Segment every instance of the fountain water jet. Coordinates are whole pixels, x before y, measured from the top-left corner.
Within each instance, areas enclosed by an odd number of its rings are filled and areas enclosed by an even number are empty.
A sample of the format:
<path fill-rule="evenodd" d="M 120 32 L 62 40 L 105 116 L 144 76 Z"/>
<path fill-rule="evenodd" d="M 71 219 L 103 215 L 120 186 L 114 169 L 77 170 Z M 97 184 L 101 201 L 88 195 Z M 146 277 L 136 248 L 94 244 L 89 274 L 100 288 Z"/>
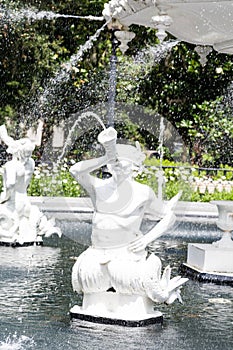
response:
<path fill-rule="evenodd" d="M 78 62 L 82 61 L 84 53 L 91 49 L 94 43 L 98 38 L 101 33 L 109 23 L 104 23 L 94 34 L 90 36 L 84 44 L 80 46 L 77 52 L 71 56 L 69 60 L 61 65 L 59 70 L 55 73 L 54 77 L 49 78 L 45 83 L 43 87 L 42 91 L 43 92 L 39 91 L 37 96 L 29 102 L 28 107 L 27 105 L 28 110 L 27 114 L 32 118 L 38 119 L 38 115 L 43 121 L 44 117 L 44 112 L 50 110 L 53 105 L 53 98 L 56 94 L 56 89 L 61 87 L 61 86 L 69 81 L 71 72 L 76 70 L 76 66 Z M 21 114 L 25 115 L 25 112 Z"/>
<path fill-rule="evenodd" d="M 104 130 L 106 129 L 106 128 L 100 117 L 95 113 L 90 111 L 86 111 L 88 112 L 83 112 L 74 123 L 71 129 L 70 130 L 65 143 L 62 150 L 61 154 L 58 158 L 58 163 L 62 160 L 67 150 L 67 148 L 72 142 L 72 136 L 75 131 L 77 124 L 81 122 L 84 118 L 93 117 L 94 117 Z"/>
<path fill-rule="evenodd" d="M 105 17 L 101 16 L 99 17 L 90 15 L 86 16 L 59 14 L 52 11 L 38 11 L 37 9 L 33 8 L 26 8 L 22 9 L 14 10 L 5 9 L 4 7 L 0 7 L 0 18 L 4 23 L 11 22 L 19 22 L 26 19 L 27 20 L 33 22 L 31 21 L 36 21 L 44 19 L 52 20 L 55 19 L 64 18 L 83 19 L 91 21 L 103 21 Z"/>
<path fill-rule="evenodd" d="M 165 131 L 164 119 L 165 118 L 161 117 L 160 124 L 159 144 L 158 151 L 159 149 L 160 165 L 159 170 L 157 174 L 158 180 L 158 199 L 163 200 L 163 189 L 164 179 L 163 174 L 162 163 L 164 155 L 163 145 L 164 129 Z"/>

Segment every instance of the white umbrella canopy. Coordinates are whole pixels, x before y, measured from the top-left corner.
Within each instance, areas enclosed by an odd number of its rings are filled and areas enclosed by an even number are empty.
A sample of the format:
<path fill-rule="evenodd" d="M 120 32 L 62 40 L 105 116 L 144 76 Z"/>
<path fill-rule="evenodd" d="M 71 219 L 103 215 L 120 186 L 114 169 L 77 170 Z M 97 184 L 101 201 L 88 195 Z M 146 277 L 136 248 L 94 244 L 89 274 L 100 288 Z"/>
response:
<path fill-rule="evenodd" d="M 106 20 L 112 19 L 119 21 L 122 26 L 127 28 L 132 24 L 148 27 L 156 28 L 169 33 L 176 37 L 178 40 L 188 42 L 196 45 L 211 46 L 217 51 L 222 53 L 233 54 L 233 0 L 218 0 L 214 1 L 210 0 L 146 0 L 112 0 L 104 6 L 103 15 Z"/>

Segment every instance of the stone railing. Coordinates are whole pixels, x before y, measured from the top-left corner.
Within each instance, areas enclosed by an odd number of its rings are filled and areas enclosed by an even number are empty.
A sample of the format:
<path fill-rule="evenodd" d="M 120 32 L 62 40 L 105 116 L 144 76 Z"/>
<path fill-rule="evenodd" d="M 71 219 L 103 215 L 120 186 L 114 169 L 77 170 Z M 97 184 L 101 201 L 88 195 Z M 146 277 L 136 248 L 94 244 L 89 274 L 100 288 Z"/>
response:
<path fill-rule="evenodd" d="M 212 179 L 207 177 L 205 178 L 196 178 L 194 177 L 192 183 L 191 181 L 191 185 L 194 191 L 197 192 L 198 190 L 198 192 L 203 194 L 207 192 L 210 193 L 210 194 L 215 192 L 216 191 L 221 192 L 226 191 L 224 192 L 230 193 L 233 189 L 233 181 L 229 181 L 225 179 L 212 180 Z"/>
<path fill-rule="evenodd" d="M 215 191 L 220 192 L 224 191 L 230 193 L 233 189 L 233 170 L 229 169 L 221 168 L 191 168 L 191 174 L 198 172 L 198 176 L 191 176 L 191 185 L 195 192 L 197 191 L 203 194 L 207 192 L 211 194 L 215 192 Z"/>
<path fill-rule="evenodd" d="M 206 193 L 223 192 L 223 191 L 229 193 L 233 190 L 233 169 L 217 168 L 201 168 L 181 166 L 162 166 L 163 174 L 166 182 L 173 181 L 178 181 L 181 179 L 185 182 L 190 184 L 194 192 L 198 192 L 202 194 Z M 149 167 L 146 168 L 155 171 L 160 168 L 156 166 Z"/>

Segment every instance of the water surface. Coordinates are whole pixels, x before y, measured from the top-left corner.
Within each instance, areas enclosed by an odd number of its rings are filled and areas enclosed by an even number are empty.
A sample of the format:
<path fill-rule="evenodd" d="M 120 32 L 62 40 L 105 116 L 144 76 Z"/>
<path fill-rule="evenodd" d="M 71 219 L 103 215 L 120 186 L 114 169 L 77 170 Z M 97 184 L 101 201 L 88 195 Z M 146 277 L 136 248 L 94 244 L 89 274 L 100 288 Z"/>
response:
<path fill-rule="evenodd" d="M 76 303 L 81 304 L 81 298 L 72 291 L 71 282 L 71 271 L 74 261 L 74 257 L 79 255 L 86 247 L 63 236 L 62 239 L 52 238 L 46 240 L 44 247 L 30 247 L 20 248 L 0 247 L 0 350 L 21 350 L 34 349 L 38 350 L 107 349 L 153 349 L 166 350 L 175 349 L 212 350 L 217 349 L 228 350 L 233 348 L 233 291 L 232 287 L 188 281 L 182 290 L 183 304 L 176 302 L 170 306 L 158 305 L 157 308 L 164 313 L 164 325 L 139 328 L 127 328 L 116 326 L 98 325 L 86 322 L 71 322 L 69 316 L 69 309 Z M 157 241 L 154 247 L 155 253 L 159 255 L 164 268 L 169 262 L 173 268 L 173 273 L 177 274 L 180 263 L 186 260 L 187 237 L 173 235 Z M 70 230 L 74 229 L 70 225 Z"/>

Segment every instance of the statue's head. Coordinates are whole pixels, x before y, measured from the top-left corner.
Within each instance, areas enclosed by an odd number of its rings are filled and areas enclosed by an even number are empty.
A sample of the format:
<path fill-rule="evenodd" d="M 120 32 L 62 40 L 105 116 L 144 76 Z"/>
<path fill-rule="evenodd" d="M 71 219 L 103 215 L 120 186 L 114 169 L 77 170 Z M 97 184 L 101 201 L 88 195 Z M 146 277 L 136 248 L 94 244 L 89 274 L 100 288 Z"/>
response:
<path fill-rule="evenodd" d="M 139 169 L 141 168 L 142 164 L 145 159 L 145 155 L 142 151 L 139 143 L 137 141 L 135 146 L 127 144 L 117 144 L 116 147 L 117 157 L 116 161 L 108 165 L 108 168 L 111 174 L 114 175 L 119 176 L 124 175 L 124 177 L 131 176 L 129 175 L 137 174 Z"/>
<path fill-rule="evenodd" d="M 143 162 L 145 159 L 145 155 L 142 151 L 139 142 L 137 141 L 135 145 L 136 146 L 125 144 L 118 144 L 116 145 L 117 157 L 118 161 L 123 162 L 127 162 L 135 166 L 141 166 Z"/>
<path fill-rule="evenodd" d="M 8 147 L 7 152 L 20 158 L 27 158 L 31 157 L 33 151 L 35 147 L 35 144 L 28 138 L 21 138 L 21 139 L 11 142 Z"/>

